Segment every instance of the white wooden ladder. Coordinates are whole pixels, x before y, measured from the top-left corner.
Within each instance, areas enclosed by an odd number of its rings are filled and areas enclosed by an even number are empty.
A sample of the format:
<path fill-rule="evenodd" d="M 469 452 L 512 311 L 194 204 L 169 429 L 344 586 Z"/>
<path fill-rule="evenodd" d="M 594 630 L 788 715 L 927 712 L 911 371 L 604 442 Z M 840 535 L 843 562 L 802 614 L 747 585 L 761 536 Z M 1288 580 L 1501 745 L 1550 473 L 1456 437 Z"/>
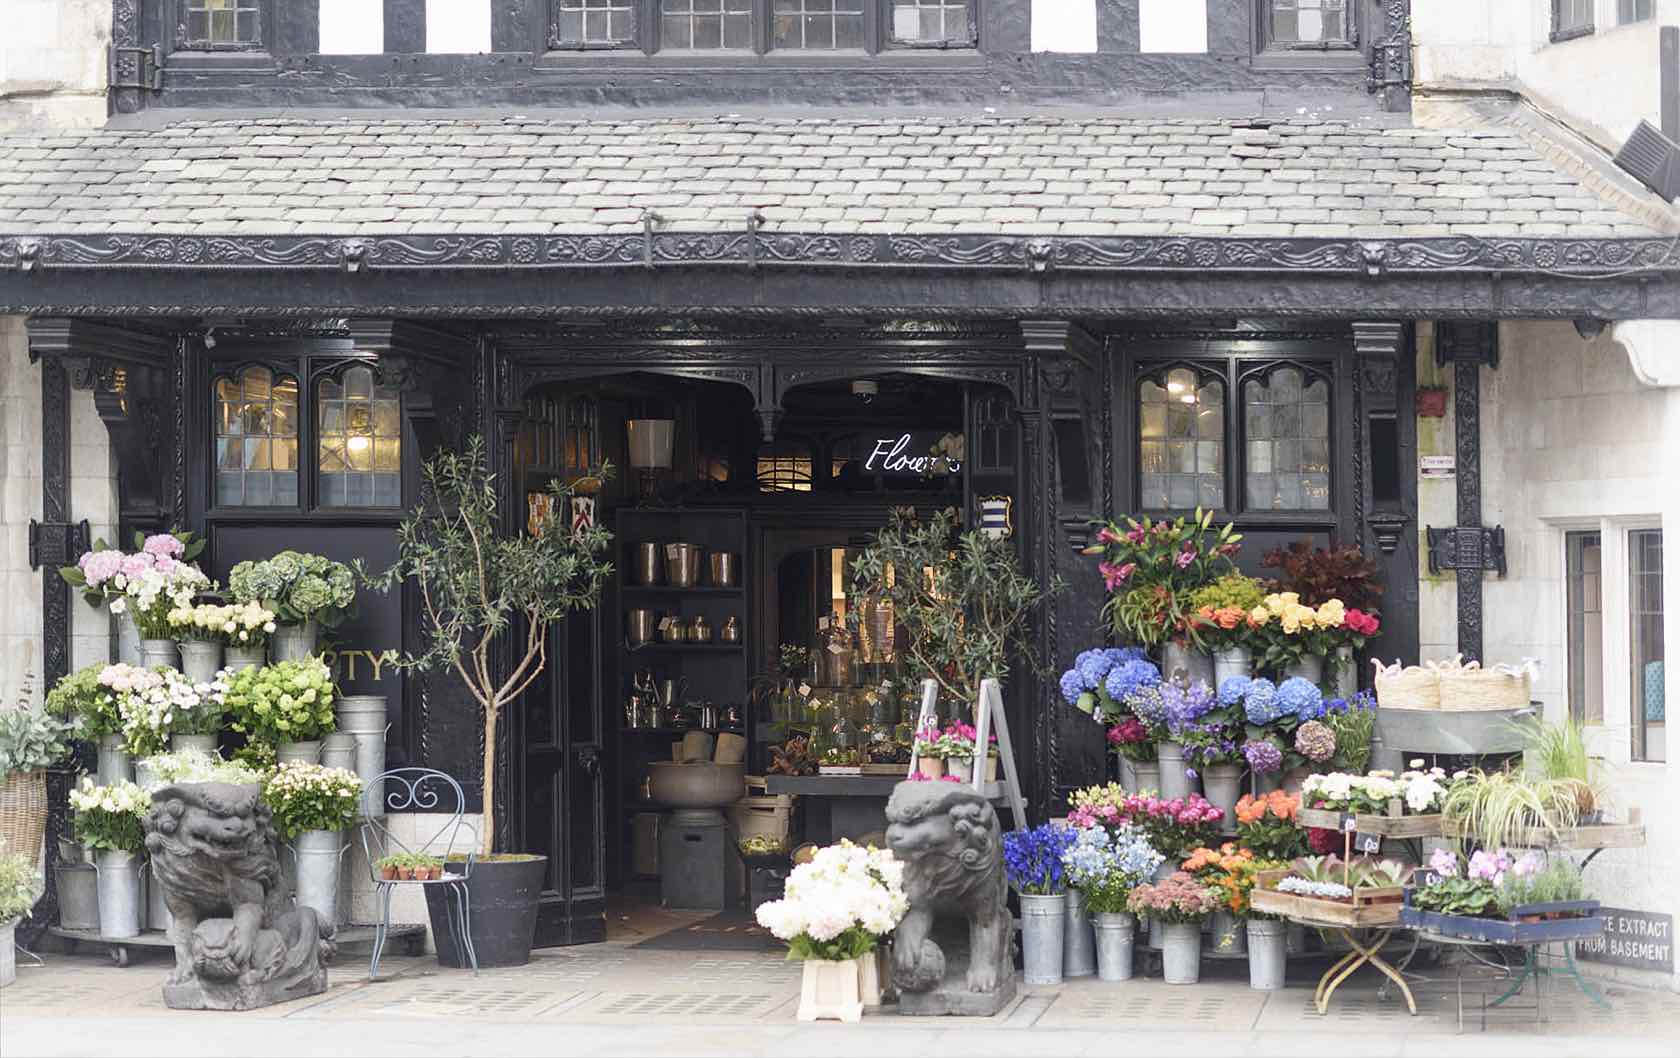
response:
<path fill-rule="evenodd" d="M 985 760 L 990 735 L 994 729 L 998 738 L 1003 790 L 1007 797 L 1015 828 L 1027 827 L 1026 803 L 1021 788 L 1008 725 L 997 680 L 988 678 L 981 682 L 980 700 L 975 709 L 974 725 L 976 732 L 976 743 L 971 782 L 974 789 L 985 796 Z M 930 678 L 923 681 L 921 700 L 915 731 L 919 733 L 930 718 L 937 722 L 937 682 Z M 918 762 L 913 755 L 906 776 L 913 777 L 918 770 Z"/>

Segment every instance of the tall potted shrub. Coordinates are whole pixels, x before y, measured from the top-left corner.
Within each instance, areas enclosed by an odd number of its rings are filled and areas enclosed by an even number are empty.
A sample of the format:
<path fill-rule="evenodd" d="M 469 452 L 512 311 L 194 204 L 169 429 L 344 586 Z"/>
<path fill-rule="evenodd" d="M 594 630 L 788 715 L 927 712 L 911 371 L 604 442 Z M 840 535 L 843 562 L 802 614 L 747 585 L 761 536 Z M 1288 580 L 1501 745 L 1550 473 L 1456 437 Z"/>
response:
<path fill-rule="evenodd" d="M 572 530 L 565 517 L 572 487 L 555 482 L 549 487 L 556 500 L 533 533 L 499 531 L 497 482 L 487 468 L 482 438 L 474 436 L 460 453 L 441 451 L 423 466 L 425 502 L 398 527 L 398 562 L 370 583 L 384 591 L 412 580 L 420 593 L 420 611 L 428 642 L 426 652 L 399 658 L 399 667 L 451 670 L 458 675 L 480 708 L 483 726 L 481 847 L 470 858 L 468 913 L 473 947 L 480 967 L 526 964 L 535 932 L 537 903 L 547 866 L 544 855 L 498 854 L 493 805 L 499 718 L 503 709 L 525 692 L 546 667 L 549 626 L 573 612 L 594 608 L 613 567 L 603 557 L 612 535 L 597 524 Z M 436 886 L 427 888 L 428 906 L 443 965 L 465 966 L 465 954 L 454 949 L 448 906 Z M 503 641 L 509 646 L 507 667 L 497 663 Z M 591 476 L 604 479 L 612 470 L 605 465 Z"/>

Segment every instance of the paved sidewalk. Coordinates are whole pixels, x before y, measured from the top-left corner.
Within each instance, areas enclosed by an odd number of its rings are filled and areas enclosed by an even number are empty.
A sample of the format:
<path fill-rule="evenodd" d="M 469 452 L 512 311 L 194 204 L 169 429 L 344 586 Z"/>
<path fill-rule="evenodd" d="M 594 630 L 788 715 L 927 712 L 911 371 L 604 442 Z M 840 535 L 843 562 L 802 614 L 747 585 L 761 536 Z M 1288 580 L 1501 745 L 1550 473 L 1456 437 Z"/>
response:
<path fill-rule="evenodd" d="M 101 955 L 49 955 L 47 967 L 20 965 L 18 982 L 0 993 L 0 1055 L 186 1056 L 191 1055 L 611 1055 L 616 1054 L 813 1056 L 826 1054 L 1008 1056 L 1105 1054 L 1386 1055 L 1664 1055 L 1680 1054 L 1680 996 L 1627 989 L 1611 991 L 1612 1010 L 1600 1010 L 1563 982 L 1548 989 L 1545 1026 L 1532 1010 L 1507 1012 L 1480 1031 L 1473 990 L 1465 1030 L 1459 1033 L 1454 975 L 1443 968 L 1427 967 L 1428 980 L 1417 982 L 1418 1016 L 1362 979 L 1338 992 L 1327 1017 L 1313 1011 L 1310 973 L 1279 994 L 1250 991 L 1242 963 L 1209 964 L 1210 978 L 1193 987 L 1168 987 L 1157 979 L 1105 984 L 1089 978 L 1052 989 L 1034 989 L 996 1018 L 963 1021 L 871 1015 L 859 1026 L 797 1024 L 799 965 L 756 954 L 638 951 L 622 943 L 540 951 L 528 967 L 471 973 L 439 969 L 431 958 L 387 959 L 391 979 L 369 983 L 362 961 L 335 966 L 328 994 L 240 1015 L 168 1011 L 159 992 L 169 963 L 151 958 L 119 970 Z"/>

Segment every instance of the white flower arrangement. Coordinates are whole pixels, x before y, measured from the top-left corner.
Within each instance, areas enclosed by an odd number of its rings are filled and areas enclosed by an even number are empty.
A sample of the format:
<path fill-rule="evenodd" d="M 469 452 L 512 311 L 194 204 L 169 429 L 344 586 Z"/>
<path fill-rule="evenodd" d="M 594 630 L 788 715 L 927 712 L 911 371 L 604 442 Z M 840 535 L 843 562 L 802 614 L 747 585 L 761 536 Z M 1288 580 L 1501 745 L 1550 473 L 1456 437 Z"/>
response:
<path fill-rule="evenodd" d="M 276 615 L 256 601 L 229 605 L 201 604 L 172 608 L 166 616 L 172 628 L 188 638 L 209 641 L 219 641 L 231 647 L 259 647 L 265 644 L 268 636 L 276 631 Z"/>
<path fill-rule="evenodd" d="M 890 851 L 860 846 L 843 839 L 840 843 L 817 850 L 811 861 L 795 867 L 786 883 L 784 899 L 763 904 L 757 909 L 756 920 L 776 937 L 788 942 L 792 958 L 838 960 L 856 958 L 873 950 L 881 937 L 891 932 L 908 911 L 908 901 L 903 888 L 903 865 Z"/>
<path fill-rule="evenodd" d="M 1320 806 L 1335 810 L 1362 810 L 1381 811 L 1390 799 L 1402 799 L 1409 813 L 1418 814 L 1438 811 L 1450 781 L 1443 769 L 1437 767 L 1424 770 L 1408 770 L 1397 778 L 1390 771 L 1373 771 L 1363 776 L 1337 772 L 1306 777 L 1302 784 L 1302 804 L 1308 807 Z"/>
<path fill-rule="evenodd" d="M 192 607 L 194 596 L 212 586 L 209 578 L 195 566 L 168 556 L 143 553 L 124 558 L 123 570 L 112 577 L 108 583 L 121 595 L 110 603 L 111 613 L 131 613 L 143 638 L 156 639 L 170 638 L 173 630 L 169 617 L 171 611 Z"/>
<path fill-rule="evenodd" d="M 105 668 L 100 674 L 100 683 L 109 688 L 115 696 L 122 734 L 129 752 L 140 757 L 161 752 L 172 733 L 214 734 L 220 730 L 227 688 L 224 672 L 208 683 L 193 684 L 179 671 L 164 666 L 148 669 L 119 663 Z"/>
<path fill-rule="evenodd" d="M 74 828 L 77 839 L 87 848 L 100 851 L 120 851 L 136 853 L 143 849 L 144 835 L 141 821 L 152 806 L 151 793 L 126 779 L 106 786 L 96 786 L 91 778 L 84 777 L 79 786 L 70 790 L 68 796 L 69 802 L 75 813 Z"/>
<path fill-rule="evenodd" d="M 155 789 L 165 785 L 188 783 L 222 783 L 236 785 L 262 784 L 266 779 L 268 774 L 239 761 L 225 761 L 219 757 L 194 750 L 185 750 L 180 752 L 162 753 L 143 759 L 140 763 L 155 776 L 156 784 L 147 789 Z"/>
<path fill-rule="evenodd" d="M 306 762 L 289 761 L 281 764 L 265 784 L 263 798 L 272 810 L 274 823 L 281 836 L 289 838 L 306 831 L 336 831 L 347 827 L 355 818 L 362 787 L 359 777 L 346 769 L 326 767 Z"/>
<path fill-rule="evenodd" d="M 1279 891 L 1309 897 L 1325 899 L 1349 899 L 1354 891 L 1349 887 L 1340 883 L 1317 881 L 1295 876 L 1288 876 L 1278 881 L 1275 888 Z"/>

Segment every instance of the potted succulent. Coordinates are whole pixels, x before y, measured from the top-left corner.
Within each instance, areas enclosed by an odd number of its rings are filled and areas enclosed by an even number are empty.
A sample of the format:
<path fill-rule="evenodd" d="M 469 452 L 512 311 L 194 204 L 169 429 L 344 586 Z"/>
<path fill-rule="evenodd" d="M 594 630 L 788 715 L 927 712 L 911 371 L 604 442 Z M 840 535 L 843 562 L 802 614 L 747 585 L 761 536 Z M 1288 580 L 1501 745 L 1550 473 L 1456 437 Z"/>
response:
<path fill-rule="evenodd" d="M 1034 828 L 1011 831 L 1003 836 L 1004 865 L 1008 881 L 1019 895 L 1022 917 L 1022 946 L 1025 981 L 1029 984 L 1055 984 L 1061 982 L 1064 975 L 1066 899 L 1066 872 L 1062 856 L 1076 841 L 1076 831 L 1066 826 L 1047 823 Z"/>
<path fill-rule="evenodd" d="M 320 753 L 320 740 L 335 730 L 334 687 L 328 667 L 322 659 L 311 656 L 301 660 L 279 661 L 265 667 L 244 669 L 227 677 L 224 699 L 232 730 L 246 735 L 251 742 L 275 746 L 278 761 L 299 760 L 315 763 Z"/>
<path fill-rule="evenodd" d="M 319 555 L 285 550 L 265 560 L 240 562 L 230 571 L 228 589 L 235 604 L 257 604 L 274 614 L 277 627 L 272 634 L 272 650 L 275 661 L 297 661 L 314 655 L 321 627 L 332 629 L 354 613 L 356 582 L 352 568 Z"/>
<path fill-rule="evenodd" d="M 1133 914 L 1150 916 L 1163 922 L 1163 975 L 1167 984 L 1195 984 L 1199 978 L 1202 921 L 1220 906 L 1219 892 L 1185 871 L 1179 870 L 1161 882 L 1142 884 L 1133 889 L 1128 898 L 1128 908 Z"/>
<path fill-rule="evenodd" d="M 0 989 L 12 983 L 16 977 L 15 929 L 20 919 L 29 914 L 42 891 L 41 875 L 35 869 L 35 856 L 0 846 Z"/>
<path fill-rule="evenodd" d="M 1096 973 L 1102 981 L 1120 981 L 1132 978 L 1136 917 L 1127 908 L 1131 891 L 1151 878 L 1163 860 L 1137 828 L 1124 824 L 1113 826 L 1090 823 L 1094 817 L 1087 813 L 1087 825 L 1080 826 L 1074 845 L 1064 852 L 1063 859 L 1070 884 L 1081 893 L 1095 933 Z"/>
<path fill-rule="evenodd" d="M 522 965 L 528 961 L 535 931 L 538 899 L 547 870 L 546 856 L 496 853 L 498 830 L 494 814 L 496 758 L 502 712 L 542 675 L 548 660 L 549 627 L 574 612 L 594 608 L 614 567 L 603 557 L 612 535 L 597 523 L 575 528 L 566 521 L 570 488 L 556 481 L 549 486 L 554 502 L 533 533 L 501 534 L 498 488 L 487 468 L 483 438 L 474 436 L 462 452 L 440 451 L 423 465 L 426 502 L 397 529 L 397 563 L 369 582 L 384 591 L 412 581 L 418 590 L 420 616 L 428 644 L 424 653 L 405 655 L 395 663 L 404 668 L 444 668 L 457 674 L 479 707 L 483 726 L 481 847 L 473 853 L 467 884 L 472 946 L 480 966 Z M 428 906 L 443 965 L 466 966 L 448 922 L 451 902 L 428 886 Z M 605 464 L 592 475 L 606 480 L 613 470 Z"/>
<path fill-rule="evenodd" d="M 33 856 L 41 849 L 45 830 L 48 803 L 45 770 L 65 755 L 70 727 L 47 711 L 32 705 L 31 677 L 25 674 L 17 703 L 0 709 L 0 849 Z"/>
<path fill-rule="evenodd" d="M 826 1018 L 852 1022 L 860 1020 L 864 1006 L 880 1004 L 879 948 L 910 908 L 903 886 L 904 865 L 888 850 L 860 847 L 846 840 L 817 850 L 809 861 L 795 866 L 785 881 L 784 898 L 760 904 L 754 913 L 758 923 L 789 945 L 788 958 L 803 960 L 802 994 L 797 1016 L 802 1022 Z"/>
<path fill-rule="evenodd" d="M 314 907 L 323 922 L 336 924 L 340 854 L 344 846 L 343 832 L 355 820 L 363 784 L 353 771 L 297 761 L 281 763 L 263 785 L 262 799 L 271 809 L 273 823 L 280 837 L 292 842 L 296 868 L 295 896 L 299 904 Z"/>
<path fill-rule="evenodd" d="M 141 901 L 138 857 L 145 844 L 142 820 L 151 807 L 151 795 L 133 782 L 121 781 L 103 787 L 84 776 L 81 785 L 69 791 L 69 803 L 74 812 L 73 829 L 79 843 L 96 854 L 100 932 L 103 937 L 120 938 L 137 936 L 140 932 Z"/>

